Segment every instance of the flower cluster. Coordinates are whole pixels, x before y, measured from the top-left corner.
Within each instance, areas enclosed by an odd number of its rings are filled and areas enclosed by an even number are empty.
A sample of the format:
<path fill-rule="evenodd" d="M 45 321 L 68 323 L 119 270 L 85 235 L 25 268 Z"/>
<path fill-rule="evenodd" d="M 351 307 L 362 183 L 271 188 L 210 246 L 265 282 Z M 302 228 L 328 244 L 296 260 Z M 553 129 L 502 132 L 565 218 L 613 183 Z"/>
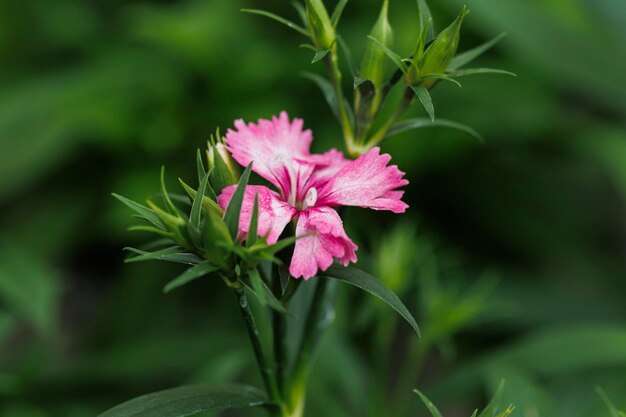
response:
<path fill-rule="evenodd" d="M 247 235 L 256 194 L 258 198 L 258 234 L 265 236 L 269 244 L 276 242 L 288 224 L 295 218 L 296 223 L 295 232 L 299 238 L 296 242 L 289 270 L 291 275 L 307 279 L 316 275 L 318 269 L 326 270 L 336 257 L 344 266 L 356 261 L 356 246 L 347 235 L 337 212 L 331 207 L 342 206 L 354 206 L 403 213 L 408 206 L 400 200 L 404 192 L 396 189 L 409 183 L 396 165 L 388 165 L 391 158 L 386 154 L 380 155 L 380 148 L 374 148 L 355 160 L 346 159 L 341 152 L 334 149 L 322 154 L 310 153 L 312 134 L 310 130 L 303 130 L 303 121 L 299 119 L 289 120 L 287 113 L 282 112 L 279 117 L 247 124 L 241 120 L 235 121 L 235 130 L 228 130 L 225 138 L 227 147 L 235 161 L 244 166 L 252 163 L 252 170 L 275 186 L 278 193 L 264 186 L 247 186 L 240 217 L 239 229 L 242 236 Z M 222 208 L 226 208 L 235 190 L 235 185 L 225 188 L 217 199 Z"/>

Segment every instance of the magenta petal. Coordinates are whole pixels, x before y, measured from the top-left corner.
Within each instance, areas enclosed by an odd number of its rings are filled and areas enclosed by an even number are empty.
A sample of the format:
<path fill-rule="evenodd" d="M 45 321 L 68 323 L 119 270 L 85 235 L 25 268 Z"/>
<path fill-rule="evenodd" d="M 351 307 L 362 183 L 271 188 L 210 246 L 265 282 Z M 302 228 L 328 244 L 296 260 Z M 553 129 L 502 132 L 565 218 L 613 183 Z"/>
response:
<path fill-rule="evenodd" d="M 246 124 L 242 119 L 235 121 L 235 130 L 229 129 L 225 137 L 226 143 L 234 159 L 244 167 L 253 162 L 252 170 L 279 188 L 286 197 L 292 194 L 296 182 L 303 182 L 307 180 L 313 169 L 313 164 L 305 162 L 310 154 L 310 147 L 312 139 L 312 134 L 310 130 L 303 130 L 303 122 L 300 118 L 290 121 L 286 112 L 282 112 L 279 117 L 274 117 L 270 120 L 259 120 L 257 124 L 252 123 Z"/>
<path fill-rule="evenodd" d="M 339 171 L 352 162 L 350 159 L 345 158 L 343 153 L 335 149 L 332 149 L 322 154 L 313 154 L 307 159 L 312 162 L 315 163 L 316 167 L 309 181 L 308 186 L 317 188 L 321 188 L 324 184 L 334 177 Z"/>
<path fill-rule="evenodd" d="M 290 266 L 290 273 L 294 278 L 302 277 L 306 279 L 316 276 L 318 269 L 325 270 L 333 263 L 335 257 L 346 267 L 350 262 L 356 262 L 357 258 L 355 252 L 358 248 L 345 233 L 342 222 L 337 212 L 329 207 L 317 207 L 300 212 L 296 230 L 296 236 L 303 236 L 298 239 L 295 244 L 294 252 Z"/>
<path fill-rule="evenodd" d="M 258 219 L 258 236 L 267 236 L 267 242 L 270 244 L 276 243 L 282 232 L 286 226 L 291 220 L 296 213 L 296 209 L 292 207 L 280 197 L 280 195 L 266 187 L 262 186 L 247 185 L 242 206 L 239 227 L 239 232 L 242 238 L 248 234 L 254 202 L 255 195 L 258 195 L 259 216 Z M 224 210 L 230 201 L 237 186 L 234 185 L 224 188 L 217 201 Z"/>
<path fill-rule="evenodd" d="M 356 206 L 381 210 L 389 210 L 396 213 L 404 212 L 408 205 L 401 201 L 402 192 L 395 189 L 409 183 L 404 177 L 404 173 L 395 165 L 387 166 L 391 158 L 388 154 L 380 155 L 380 149 L 376 147 L 344 167 L 318 191 L 317 205 L 335 205 Z"/>

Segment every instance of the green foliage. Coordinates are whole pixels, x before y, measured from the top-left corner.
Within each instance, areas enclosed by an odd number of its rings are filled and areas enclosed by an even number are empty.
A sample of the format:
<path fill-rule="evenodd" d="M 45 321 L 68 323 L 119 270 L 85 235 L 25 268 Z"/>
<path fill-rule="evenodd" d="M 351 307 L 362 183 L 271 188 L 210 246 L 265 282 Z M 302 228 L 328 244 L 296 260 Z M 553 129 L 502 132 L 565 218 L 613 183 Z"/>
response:
<path fill-rule="evenodd" d="M 265 405 L 267 401 L 262 392 L 251 386 L 237 385 L 224 385 L 222 386 L 195 386 L 181 387 L 158 392 L 139 397 L 115 407 L 99 416 L 100 417 L 179 417 L 195 415 L 204 412 L 214 412 L 232 409 L 254 407 Z"/>

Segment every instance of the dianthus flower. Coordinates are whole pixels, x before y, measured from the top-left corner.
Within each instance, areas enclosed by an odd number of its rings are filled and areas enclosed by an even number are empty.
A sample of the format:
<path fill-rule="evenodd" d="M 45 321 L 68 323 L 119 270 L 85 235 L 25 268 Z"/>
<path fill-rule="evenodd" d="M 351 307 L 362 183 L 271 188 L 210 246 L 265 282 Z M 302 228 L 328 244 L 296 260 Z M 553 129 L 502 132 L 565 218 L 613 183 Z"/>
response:
<path fill-rule="evenodd" d="M 403 213 L 408 206 L 400 200 L 404 193 L 396 189 L 409 183 L 397 166 L 387 166 L 391 158 L 388 154 L 380 155 L 380 148 L 374 148 L 354 161 L 347 159 L 336 148 L 322 154 L 309 153 L 313 135 L 310 130 L 302 130 L 303 122 L 300 118 L 290 121 L 286 112 L 282 112 L 279 117 L 247 124 L 242 120 L 235 121 L 235 130 L 229 129 L 225 137 L 227 148 L 235 161 L 244 166 L 253 161 L 252 170 L 275 186 L 279 193 L 264 186 L 247 185 L 240 217 L 239 232 L 244 237 L 248 232 L 255 196 L 258 195 L 258 234 L 266 237 L 268 244 L 275 243 L 291 220 L 296 219 L 296 236 L 303 236 L 296 241 L 289 271 L 292 276 L 307 279 L 328 268 L 336 257 L 344 266 L 357 260 L 356 253 L 357 247 L 346 234 L 341 219 L 333 207 L 340 206 L 354 206 Z M 218 198 L 219 204 L 225 209 L 231 199 L 236 186 L 229 186 L 224 189 Z"/>

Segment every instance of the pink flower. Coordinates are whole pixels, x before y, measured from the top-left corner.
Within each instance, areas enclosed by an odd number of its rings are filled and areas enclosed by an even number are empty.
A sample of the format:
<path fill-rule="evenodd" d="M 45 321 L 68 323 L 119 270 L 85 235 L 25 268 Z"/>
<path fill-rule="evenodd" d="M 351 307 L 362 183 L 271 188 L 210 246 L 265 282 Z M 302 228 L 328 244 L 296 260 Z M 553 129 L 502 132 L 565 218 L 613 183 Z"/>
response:
<path fill-rule="evenodd" d="M 250 185 L 246 188 L 239 228 L 241 236 L 247 235 L 255 196 L 258 195 L 259 206 L 258 235 L 266 236 L 269 244 L 275 243 L 291 220 L 296 218 L 296 236 L 304 236 L 296 241 L 290 268 L 290 275 L 307 279 L 316 275 L 319 269 L 326 270 L 336 257 L 344 266 L 356 261 L 356 246 L 345 233 L 342 221 L 333 206 L 355 206 L 402 213 L 408 207 L 401 199 L 403 192 L 396 189 L 409 183 L 397 166 L 387 166 L 391 158 L 388 154 L 380 155 L 380 148 L 374 148 L 354 161 L 345 158 L 342 153 L 334 149 L 322 154 L 310 154 L 312 135 L 310 130 L 302 130 L 304 122 L 300 119 L 289 120 L 287 113 L 282 112 L 279 117 L 248 124 L 240 120 L 235 121 L 235 130 L 229 129 L 226 135 L 227 148 L 238 163 L 246 167 L 252 161 L 252 170 L 276 186 L 279 192 L 273 191 L 267 187 Z M 236 186 L 231 186 L 224 189 L 218 199 L 220 205 L 225 209 L 231 199 Z"/>

